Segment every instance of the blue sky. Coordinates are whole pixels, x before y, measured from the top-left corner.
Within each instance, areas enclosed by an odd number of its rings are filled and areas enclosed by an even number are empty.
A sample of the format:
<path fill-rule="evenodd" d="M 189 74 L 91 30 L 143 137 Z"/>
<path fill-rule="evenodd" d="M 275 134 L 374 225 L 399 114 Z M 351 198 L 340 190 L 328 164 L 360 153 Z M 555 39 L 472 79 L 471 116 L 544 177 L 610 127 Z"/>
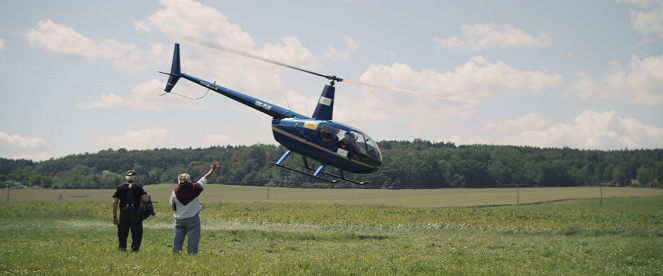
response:
<path fill-rule="evenodd" d="M 160 1 L 56 1 L 7 1 L 0 13 L 0 157 L 41 160 L 111 148 L 136 149 L 206 147 L 213 145 L 275 144 L 270 128 L 271 118 L 214 93 L 196 102 L 172 95 L 159 96 L 167 78 L 156 71 L 169 71 L 174 43 L 181 43 L 182 71 L 302 114 L 311 114 L 327 80 L 266 63 L 204 47 L 181 38 L 187 34 L 312 71 L 361 82 L 448 96 L 452 101 L 344 83 L 337 84 L 334 120 L 360 128 L 375 140 L 412 140 L 416 138 L 460 144 L 486 144 L 609 150 L 663 148 L 663 1 L 643 0 L 593 1 L 216 1 L 166 0 Z M 204 88 L 181 80 L 173 91 L 197 98 L 206 92 Z"/>

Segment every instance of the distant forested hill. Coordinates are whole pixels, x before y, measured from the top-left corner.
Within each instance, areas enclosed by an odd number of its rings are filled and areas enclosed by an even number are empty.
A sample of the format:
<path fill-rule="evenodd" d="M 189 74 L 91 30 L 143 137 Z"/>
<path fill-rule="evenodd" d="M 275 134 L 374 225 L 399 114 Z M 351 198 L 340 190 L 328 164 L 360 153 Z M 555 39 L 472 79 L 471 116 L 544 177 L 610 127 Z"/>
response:
<path fill-rule="evenodd" d="M 452 143 L 435 143 L 417 139 L 413 141 L 382 141 L 378 143 L 382 151 L 384 161 L 380 171 L 373 175 L 345 175 L 350 178 L 370 182 L 364 186 L 345 183 L 332 184 L 272 166 L 269 162 L 276 161 L 286 150 L 281 146 L 259 144 L 251 146 L 215 146 L 207 148 L 135 150 L 111 149 L 36 162 L 29 160 L 0 159 L 0 181 L 14 180 L 26 185 L 54 188 L 112 188 L 124 181 L 124 172 L 133 169 L 139 173 L 139 182 L 144 184 L 175 183 L 178 174 L 187 172 L 196 180 L 204 175 L 209 169 L 209 164 L 214 160 L 220 161 L 221 166 L 209 182 L 239 185 L 294 187 L 345 188 L 349 187 L 401 189 L 406 188 L 487 187 L 538 186 L 577 186 L 602 184 L 618 186 L 634 185 L 659 187 L 663 176 L 663 149 L 645 150 L 624 150 L 610 151 L 487 145 L 465 145 L 457 146 Z M 296 156 L 286 159 L 286 166 L 301 167 L 302 159 Z"/>

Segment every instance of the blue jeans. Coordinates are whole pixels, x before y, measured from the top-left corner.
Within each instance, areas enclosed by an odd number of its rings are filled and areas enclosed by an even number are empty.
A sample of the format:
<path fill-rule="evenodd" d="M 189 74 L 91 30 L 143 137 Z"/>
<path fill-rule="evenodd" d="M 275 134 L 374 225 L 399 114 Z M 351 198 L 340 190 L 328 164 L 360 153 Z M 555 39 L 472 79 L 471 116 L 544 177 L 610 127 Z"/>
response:
<path fill-rule="evenodd" d="M 199 243 L 201 231 L 200 219 L 198 213 L 194 216 L 189 218 L 180 219 L 176 219 L 173 226 L 174 239 L 173 244 L 173 252 L 177 253 L 181 252 L 183 246 L 184 240 L 186 235 L 188 235 L 188 239 L 187 254 L 196 254 L 198 250 Z"/>

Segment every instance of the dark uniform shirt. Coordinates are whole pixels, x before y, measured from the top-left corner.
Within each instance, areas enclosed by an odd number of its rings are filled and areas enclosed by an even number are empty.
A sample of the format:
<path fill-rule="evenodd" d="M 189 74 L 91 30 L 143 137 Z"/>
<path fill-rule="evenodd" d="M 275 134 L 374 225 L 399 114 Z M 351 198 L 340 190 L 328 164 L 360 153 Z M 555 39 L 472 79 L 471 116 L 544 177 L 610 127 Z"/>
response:
<path fill-rule="evenodd" d="M 113 193 L 113 198 L 119 198 L 119 208 L 122 209 L 127 207 L 127 198 L 128 186 L 128 182 L 118 185 L 114 194 Z M 133 207 L 139 208 L 141 201 L 142 203 L 142 195 L 147 194 L 142 184 L 136 183 L 132 183 L 132 187 L 133 203 Z"/>

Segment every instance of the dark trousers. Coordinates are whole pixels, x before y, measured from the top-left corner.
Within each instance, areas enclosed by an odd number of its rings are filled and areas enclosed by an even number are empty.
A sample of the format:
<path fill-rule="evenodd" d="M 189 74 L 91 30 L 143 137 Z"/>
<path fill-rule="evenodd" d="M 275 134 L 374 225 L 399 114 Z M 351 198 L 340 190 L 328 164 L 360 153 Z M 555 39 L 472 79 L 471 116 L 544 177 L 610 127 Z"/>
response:
<path fill-rule="evenodd" d="M 126 250 L 127 246 L 127 239 L 131 229 L 132 242 L 131 249 L 133 251 L 139 251 L 141 245 L 142 239 L 143 229 L 142 220 L 137 213 L 137 209 L 129 207 L 121 210 L 119 219 L 118 230 L 118 235 L 119 241 L 118 246 L 120 250 Z"/>

